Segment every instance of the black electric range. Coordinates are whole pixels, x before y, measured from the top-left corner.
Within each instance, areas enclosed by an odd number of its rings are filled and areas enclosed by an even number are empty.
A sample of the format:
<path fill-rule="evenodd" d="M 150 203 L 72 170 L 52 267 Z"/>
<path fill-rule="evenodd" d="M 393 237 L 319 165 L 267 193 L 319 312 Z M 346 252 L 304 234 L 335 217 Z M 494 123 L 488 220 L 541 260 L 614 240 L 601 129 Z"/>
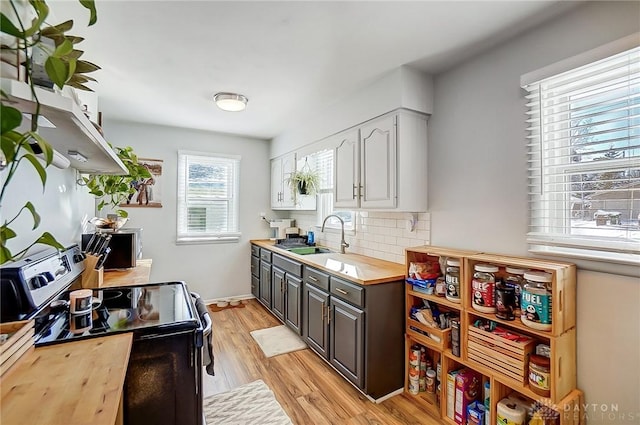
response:
<path fill-rule="evenodd" d="M 70 314 L 68 308 L 69 290 L 64 293 L 40 315 L 46 317 L 45 325 L 36 331 L 36 345 L 43 345 L 116 333 L 133 331 L 136 339 L 155 335 L 196 330 L 201 325 L 184 282 L 164 282 L 128 287 L 93 289 L 93 305 L 91 311 L 83 314 Z"/>

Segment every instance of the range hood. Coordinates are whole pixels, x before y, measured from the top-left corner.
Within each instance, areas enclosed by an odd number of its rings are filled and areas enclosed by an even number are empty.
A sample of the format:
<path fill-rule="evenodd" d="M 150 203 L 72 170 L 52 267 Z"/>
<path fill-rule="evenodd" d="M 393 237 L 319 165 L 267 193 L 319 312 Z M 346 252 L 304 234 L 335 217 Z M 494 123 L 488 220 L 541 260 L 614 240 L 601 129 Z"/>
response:
<path fill-rule="evenodd" d="M 40 115 L 53 125 L 39 125 L 38 132 L 54 149 L 68 159 L 72 167 L 83 173 L 94 174 L 103 174 L 124 175 L 128 173 L 127 169 L 107 143 L 103 137 L 85 115 L 77 104 L 71 98 L 65 97 L 58 93 L 36 86 L 35 90 L 40 104 Z M 33 98 L 29 84 L 11 79 L 1 78 L 1 89 L 10 98 L 6 103 L 18 109 L 25 114 L 31 114 L 35 112 L 36 103 Z M 30 126 L 30 120 L 24 119 L 18 131 L 27 131 Z"/>

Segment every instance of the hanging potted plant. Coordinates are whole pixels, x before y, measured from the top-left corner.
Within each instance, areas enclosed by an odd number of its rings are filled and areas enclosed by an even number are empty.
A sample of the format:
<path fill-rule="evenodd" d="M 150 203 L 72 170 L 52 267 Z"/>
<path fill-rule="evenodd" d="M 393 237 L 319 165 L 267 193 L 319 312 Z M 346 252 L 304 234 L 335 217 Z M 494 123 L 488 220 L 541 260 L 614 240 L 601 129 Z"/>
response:
<path fill-rule="evenodd" d="M 305 160 L 304 166 L 299 170 L 292 173 L 289 178 L 289 182 L 292 192 L 302 195 L 308 195 L 313 196 L 318 192 L 320 183 L 320 174 L 311 168 Z"/>

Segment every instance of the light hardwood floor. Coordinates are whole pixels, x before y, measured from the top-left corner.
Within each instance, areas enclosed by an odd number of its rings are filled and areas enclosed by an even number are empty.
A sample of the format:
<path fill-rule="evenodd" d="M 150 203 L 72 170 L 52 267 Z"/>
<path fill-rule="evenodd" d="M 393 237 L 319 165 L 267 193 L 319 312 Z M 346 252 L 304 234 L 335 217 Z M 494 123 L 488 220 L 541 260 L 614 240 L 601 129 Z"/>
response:
<path fill-rule="evenodd" d="M 255 300 L 249 300 L 243 308 L 230 308 L 211 313 L 213 324 L 213 348 L 215 359 L 215 377 L 206 375 L 204 382 L 204 396 L 226 391 L 261 378 L 271 389 L 295 425 L 352 424 L 388 425 L 409 424 L 440 425 L 440 421 L 432 417 L 403 395 L 395 396 L 379 404 L 372 403 L 310 349 L 267 358 L 248 332 L 282 324 Z"/>

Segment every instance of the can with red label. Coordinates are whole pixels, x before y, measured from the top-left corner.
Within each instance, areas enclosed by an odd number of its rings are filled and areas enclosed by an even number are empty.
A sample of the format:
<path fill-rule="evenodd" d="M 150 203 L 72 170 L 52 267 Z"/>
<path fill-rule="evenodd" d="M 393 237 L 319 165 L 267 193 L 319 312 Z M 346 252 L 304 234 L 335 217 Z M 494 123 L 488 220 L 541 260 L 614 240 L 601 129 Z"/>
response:
<path fill-rule="evenodd" d="M 495 286 L 496 282 L 495 273 L 497 273 L 499 269 L 498 267 L 490 264 L 477 264 L 474 268 L 475 272 L 473 276 L 471 292 L 472 300 L 472 307 L 476 310 L 487 313 L 496 313 L 495 296 Z"/>

